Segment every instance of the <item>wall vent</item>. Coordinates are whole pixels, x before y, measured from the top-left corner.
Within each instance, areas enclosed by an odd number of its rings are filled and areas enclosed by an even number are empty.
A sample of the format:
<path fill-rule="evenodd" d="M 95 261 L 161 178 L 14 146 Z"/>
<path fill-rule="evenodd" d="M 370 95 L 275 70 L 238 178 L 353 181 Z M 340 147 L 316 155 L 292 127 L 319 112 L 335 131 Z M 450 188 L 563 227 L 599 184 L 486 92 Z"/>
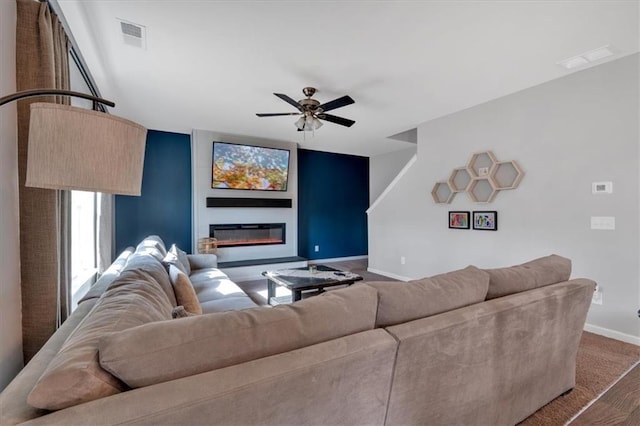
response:
<path fill-rule="evenodd" d="M 120 25 L 120 29 L 123 42 L 128 45 L 144 49 L 146 49 L 146 27 L 142 25 L 119 19 L 117 19 Z"/>

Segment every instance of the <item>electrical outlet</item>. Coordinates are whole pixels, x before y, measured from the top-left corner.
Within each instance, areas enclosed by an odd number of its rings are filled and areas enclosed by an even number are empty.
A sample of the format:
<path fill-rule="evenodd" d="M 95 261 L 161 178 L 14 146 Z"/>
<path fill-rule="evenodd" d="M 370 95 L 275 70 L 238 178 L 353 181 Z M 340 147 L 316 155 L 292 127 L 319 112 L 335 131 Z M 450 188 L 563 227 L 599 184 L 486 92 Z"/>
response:
<path fill-rule="evenodd" d="M 480 167 L 478 170 L 479 177 L 480 176 L 484 176 L 488 175 L 489 171 L 489 167 Z"/>
<path fill-rule="evenodd" d="M 319 245 L 315 245 L 314 248 L 314 252 L 319 252 Z"/>
<path fill-rule="evenodd" d="M 406 263 L 406 259 L 403 255 L 401 258 L 400 256 L 400 261 L 401 265 L 404 265 Z"/>
<path fill-rule="evenodd" d="M 597 286 L 592 297 L 592 304 L 601 305 L 603 304 L 603 297 L 602 288 L 598 286 Z"/>

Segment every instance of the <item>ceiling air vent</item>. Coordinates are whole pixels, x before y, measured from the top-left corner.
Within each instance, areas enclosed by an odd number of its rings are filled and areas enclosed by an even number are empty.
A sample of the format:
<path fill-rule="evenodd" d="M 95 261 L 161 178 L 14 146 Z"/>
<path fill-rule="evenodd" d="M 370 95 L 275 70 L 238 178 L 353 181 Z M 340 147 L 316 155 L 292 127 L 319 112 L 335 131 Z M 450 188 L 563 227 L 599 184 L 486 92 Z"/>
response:
<path fill-rule="evenodd" d="M 144 49 L 146 49 L 146 28 L 145 26 L 126 21 L 125 20 L 117 19 L 120 24 L 120 28 L 122 37 L 124 43 L 128 45 Z"/>
<path fill-rule="evenodd" d="M 594 62 L 607 57 L 614 55 L 614 51 L 612 49 L 610 45 L 606 45 L 601 47 L 561 61 L 556 63 L 568 69 L 571 69 L 587 65 L 591 62 Z"/>

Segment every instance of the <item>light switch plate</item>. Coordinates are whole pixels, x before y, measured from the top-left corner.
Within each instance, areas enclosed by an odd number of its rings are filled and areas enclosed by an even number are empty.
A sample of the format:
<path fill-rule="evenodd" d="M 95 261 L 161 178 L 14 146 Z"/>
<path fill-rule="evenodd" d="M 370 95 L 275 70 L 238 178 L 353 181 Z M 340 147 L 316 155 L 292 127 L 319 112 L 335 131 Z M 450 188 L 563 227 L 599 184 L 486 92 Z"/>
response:
<path fill-rule="evenodd" d="M 615 230 L 615 217 L 591 217 L 591 230 Z"/>

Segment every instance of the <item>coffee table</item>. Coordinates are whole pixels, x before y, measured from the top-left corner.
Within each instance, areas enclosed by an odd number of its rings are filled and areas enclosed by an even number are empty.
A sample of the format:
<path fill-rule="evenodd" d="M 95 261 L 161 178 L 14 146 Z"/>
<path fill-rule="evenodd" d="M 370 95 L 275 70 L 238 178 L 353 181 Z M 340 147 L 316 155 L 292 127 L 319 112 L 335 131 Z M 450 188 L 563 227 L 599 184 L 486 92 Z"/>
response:
<path fill-rule="evenodd" d="M 314 265 L 317 270 L 311 272 L 309 267 L 286 269 L 262 272 L 262 275 L 266 277 L 268 281 L 268 294 L 267 299 L 269 304 L 271 304 L 271 300 L 275 295 L 276 285 L 284 287 L 292 291 L 292 302 L 301 300 L 303 291 L 311 290 L 315 290 L 319 293 L 323 292 L 325 287 L 341 285 L 350 285 L 355 282 L 364 279 L 360 276 L 350 272 L 343 271 L 324 265 Z"/>

